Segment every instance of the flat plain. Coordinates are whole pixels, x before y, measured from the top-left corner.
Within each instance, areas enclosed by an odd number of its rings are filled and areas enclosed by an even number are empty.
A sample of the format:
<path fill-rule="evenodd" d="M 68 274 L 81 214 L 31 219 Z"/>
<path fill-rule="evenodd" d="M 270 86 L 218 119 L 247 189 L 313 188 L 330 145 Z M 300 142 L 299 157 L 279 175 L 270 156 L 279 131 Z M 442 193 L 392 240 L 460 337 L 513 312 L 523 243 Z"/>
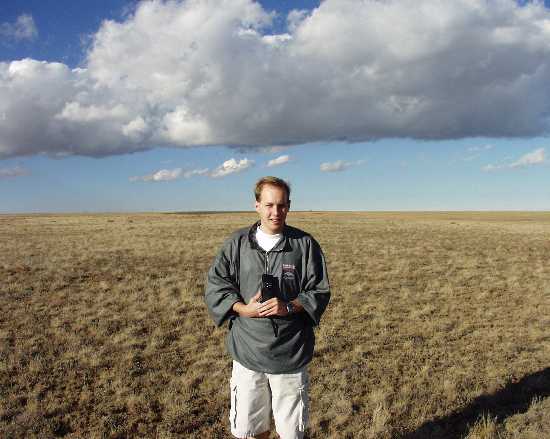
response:
<path fill-rule="evenodd" d="M 550 213 L 507 212 L 369 213 L 290 212 L 287 223 L 311 232 L 325 250 L 332 289 L 332 300 L 317 331 L 316 353 L 310 368 L 312 388 L 309 438 L 485 439 L 550 438 Z M 231 231 L 255 222 L 255 213 L 165 214 L 28 215 L 2 215 L 0 223 L 0 438 L 228 438 L 230 360 L 223 345 L 227 327 L 215 328 L 206 311 L 203 299 L 205 274 L 217 250 Z"/>

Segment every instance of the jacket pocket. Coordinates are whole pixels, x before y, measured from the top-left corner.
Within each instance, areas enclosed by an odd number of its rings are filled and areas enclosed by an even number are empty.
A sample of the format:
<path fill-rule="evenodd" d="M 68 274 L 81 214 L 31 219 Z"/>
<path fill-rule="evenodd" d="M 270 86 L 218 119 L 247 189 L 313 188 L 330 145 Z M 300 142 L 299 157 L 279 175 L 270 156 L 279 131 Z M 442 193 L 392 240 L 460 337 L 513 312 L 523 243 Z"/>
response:
<path fill-rule="evenodd" d="M 298 279 L 296 275 L 295 271 L 284 270 L 282 274 L 281 284 L 281 288 L 283 295 L 283 299 L 288 301 L 293 300 L 297 297 L 300 290 Z"/>

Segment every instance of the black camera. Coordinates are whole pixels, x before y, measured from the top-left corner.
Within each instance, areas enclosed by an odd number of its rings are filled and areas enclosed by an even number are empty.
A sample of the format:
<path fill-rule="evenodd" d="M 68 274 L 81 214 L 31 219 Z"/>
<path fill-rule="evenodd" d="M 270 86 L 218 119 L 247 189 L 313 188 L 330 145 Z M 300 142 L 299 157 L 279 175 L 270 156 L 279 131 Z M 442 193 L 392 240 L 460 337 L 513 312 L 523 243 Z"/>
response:
<path fill-rule="evenodd" d="M 279 285 L 277 277 L 269 274 L 263 274 L 262 276 L 261 299 L 261 303 L 272 298 L 279 296 Z"/>

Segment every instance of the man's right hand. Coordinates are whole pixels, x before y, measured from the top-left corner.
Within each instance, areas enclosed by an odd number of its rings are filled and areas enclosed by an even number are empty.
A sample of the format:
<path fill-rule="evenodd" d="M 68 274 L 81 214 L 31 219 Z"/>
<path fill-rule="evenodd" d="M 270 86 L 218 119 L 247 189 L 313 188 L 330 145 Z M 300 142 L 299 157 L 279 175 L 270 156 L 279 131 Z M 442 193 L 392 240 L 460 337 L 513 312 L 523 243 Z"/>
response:
<path fill-rule="evenodd" d="M 236 312 L 239 316 L 243 317 L 256 318 L 260 318 L 259 312 L 258 310 L 261 304 L 259 301 L 261 297 L 261 291 L 257 291 L 259 292 L 254 296 L 253 296 L 248 304 L 246 304 L 239 302 L 234 303 L 232 308 L 234 312 Z"/>

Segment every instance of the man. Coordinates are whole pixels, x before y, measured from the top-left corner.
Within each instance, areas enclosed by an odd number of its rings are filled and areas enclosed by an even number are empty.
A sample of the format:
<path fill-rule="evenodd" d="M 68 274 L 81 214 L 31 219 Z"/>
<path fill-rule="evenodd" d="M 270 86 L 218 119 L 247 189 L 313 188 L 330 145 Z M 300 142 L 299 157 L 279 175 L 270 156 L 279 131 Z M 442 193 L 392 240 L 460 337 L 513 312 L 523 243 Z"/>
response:
<path fill-rule="evenodd" d="M 259 221 L 252 226 L 237 231 L 224 243 L 208 273 L 205 297 L 209 312 L 218 326 L 229 320 L 227 347 L 234 361 L 231 382 L 231 408 L 230 413 L 231 433 L 238 438 L 268 438 L 272 411 L 277 432 L 282 439 L 302 438 L 308 419 L 308 381 L 307 364 L 312 360 L 314 345 L 313 327 L 317 325 L 329 301 L 330 291 L 324 256 L 318 243 L 307 233 L 286 225 L 286 217 L 290 207 L 290 187 L 285 181 L 275 177 L 264 177 L 257 182 L 254 190 Z M 276 297 L 262 299 L 262 278 L 264 283 L 274 282 Z M 264 295 L 268 289 L 264 284 Z"/>

